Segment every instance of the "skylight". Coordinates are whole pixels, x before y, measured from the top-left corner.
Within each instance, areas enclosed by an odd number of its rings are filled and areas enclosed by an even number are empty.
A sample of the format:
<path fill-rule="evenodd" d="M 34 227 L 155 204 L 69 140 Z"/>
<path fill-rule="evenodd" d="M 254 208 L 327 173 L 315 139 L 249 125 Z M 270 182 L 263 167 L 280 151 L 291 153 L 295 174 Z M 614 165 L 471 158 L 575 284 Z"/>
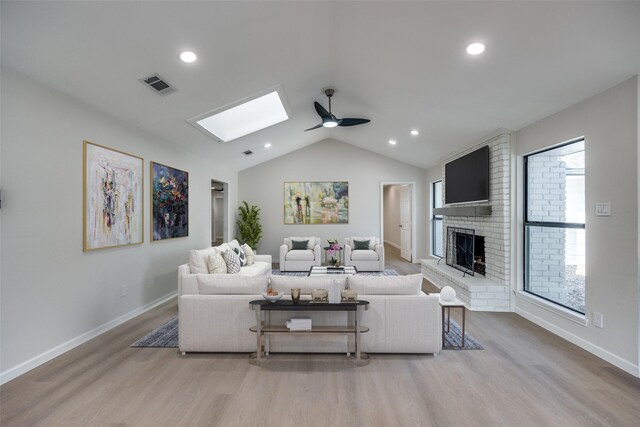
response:
<path fill-rule="evenodd" d="M 288 119 L 289 117 L 281 96 L 277 89 L 272 89 L 267 91 L 239 102 L 213 111 L 189 120 L 188 121 L 206 134 L 213 137 L 220 142 L 228 142 L 274 125 Z"/>

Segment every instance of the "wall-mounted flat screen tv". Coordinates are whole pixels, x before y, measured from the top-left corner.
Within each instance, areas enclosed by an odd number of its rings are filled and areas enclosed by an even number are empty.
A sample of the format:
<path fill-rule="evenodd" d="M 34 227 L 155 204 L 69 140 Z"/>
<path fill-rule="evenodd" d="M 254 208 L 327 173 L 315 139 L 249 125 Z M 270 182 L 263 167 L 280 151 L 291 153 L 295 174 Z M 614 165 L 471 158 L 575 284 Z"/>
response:
<path fill-rule="evenodd" d="M 489 147 L 485 146 L 481 148 L 445 164 L 445 204 L 451 204 L 484 201 L 489 201 Z"/>

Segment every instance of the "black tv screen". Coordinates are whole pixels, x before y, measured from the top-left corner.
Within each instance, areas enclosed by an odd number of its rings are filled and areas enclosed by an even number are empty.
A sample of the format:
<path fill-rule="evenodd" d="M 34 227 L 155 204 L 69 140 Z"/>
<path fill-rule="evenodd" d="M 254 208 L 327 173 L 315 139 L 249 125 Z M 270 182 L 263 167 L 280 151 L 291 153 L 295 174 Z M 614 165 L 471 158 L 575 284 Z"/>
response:
<path fill-rule="evenodd" d="M 445 204 L 450 204 L 467 202 L 486 201 L 489 199 L 489 147 L 485 146 L 464 156 L 445 164 Z"/>

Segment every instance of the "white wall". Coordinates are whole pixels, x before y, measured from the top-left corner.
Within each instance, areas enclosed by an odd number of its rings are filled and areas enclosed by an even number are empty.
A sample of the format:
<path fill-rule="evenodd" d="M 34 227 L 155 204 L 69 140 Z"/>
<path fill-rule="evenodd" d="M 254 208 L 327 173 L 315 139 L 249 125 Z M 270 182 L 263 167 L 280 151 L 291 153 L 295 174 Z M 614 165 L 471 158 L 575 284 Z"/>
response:
<path fill-rule="evenodd" d="M 639 98 L 638 79 L 635 77 L 606 91 L 524 128 L 517 133 L 518 189 L 522 191 L 522 156 L 529 153 L 584 135 L 586 150 L 586 309 L 588 321 L 586 325 L 572 320 L 562 313 L 546 309 L 543 305 L 521 297 L 517 298 L 516 309 L 518 313 L 624 369 L 638 376 L 639 330 L 638 245 L 638 121 L 638 102 Z M 595 217 L 595 206 L 596 201 L 611 201 L 611 217 Z M 604 329 L 593 327 L 590 321 L 594 310 L 604 315 Z M 518 201 L 519 217 L 518 229 L 522 230 L 522 214 L 523 202 L 521 194 Z M 520 230 L 518 245 L 518 259 L 522 258 L 522 233 Z M 522 290 L 522 267 L 520 263 L 517 279 Z"/>
<path fill-rule="evenodd" d="M 425 170 L 347 144 L 332 140 L 325 140 L 238 173 L 238 201 L 244 200 L 261 208 L 261 220 L 263 227 L 263 239 L 258 249 L 262 253 L 271 254 L 276 261 L 279 257 L 279 247 L 286 236 L 321 236 L 324 246 L 327 238 L 337 238 L 341 240 L 351 235 L 372 235 L 379 236 L 381 227 L 381 182 L 410 181 L 416 184 L 416 213 L 417 258 L 425 258 L 428 246 L 425 239 L 427 222 L 426 213 L 427 184 L 424 179 Z M 283 220 L 283 185 L 284 181 L 349 181 L 349 224 L 313 225 L 284 225 Z"/>
<path fill-rule="evenodd" d="M 401 224 L 400 211 L 400 191 L 402 187 L 394 185 L 385 185 L 383 191 L 383 211 L 384 233 L 383 240 L 395 246 L 400 247 L 401 242 L 400 237 L 400 227 L 397 226 Z"/>
<path fill-rule="evenodd" d="M 187 261 L 189 249 L 210 246 L 210 178 L 221 177 L 235 187 L 238 178 L 235 174 L 177 148 L 61 93 L 47 88 L 13 71 L 3 68 L 1 78 L 2 144 L 1 150 L 2 214 L 0 251 L 1 273 L 1 324 L 0 328 L 2 381 L 5 381 L 70 348 L 149 304 L 175 292 L 177 287 L 177 266 Z M 144 244 L 84 253 L 82 249 L 82 140 L 87 140 L 130 153 L 144 158 Z M 190 237 L 149 244 L 149 164 L 151 160 L 190 172 Z M 128 296 L 120 298 L 120 286 L 128 285 Z"/>

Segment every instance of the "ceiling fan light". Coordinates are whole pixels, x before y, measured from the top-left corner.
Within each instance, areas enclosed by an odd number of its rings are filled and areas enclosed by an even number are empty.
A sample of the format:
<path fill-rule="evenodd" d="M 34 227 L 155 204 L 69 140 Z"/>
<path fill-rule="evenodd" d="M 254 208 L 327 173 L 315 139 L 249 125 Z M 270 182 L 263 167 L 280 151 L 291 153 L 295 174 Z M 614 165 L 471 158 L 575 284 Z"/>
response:
<path fill-rule="evenodd" d="M 338 126 L 338 122 L 336 120 L 330 119 L 324 120 L 322 126 L 328 128 L 332 128 Z"/>

